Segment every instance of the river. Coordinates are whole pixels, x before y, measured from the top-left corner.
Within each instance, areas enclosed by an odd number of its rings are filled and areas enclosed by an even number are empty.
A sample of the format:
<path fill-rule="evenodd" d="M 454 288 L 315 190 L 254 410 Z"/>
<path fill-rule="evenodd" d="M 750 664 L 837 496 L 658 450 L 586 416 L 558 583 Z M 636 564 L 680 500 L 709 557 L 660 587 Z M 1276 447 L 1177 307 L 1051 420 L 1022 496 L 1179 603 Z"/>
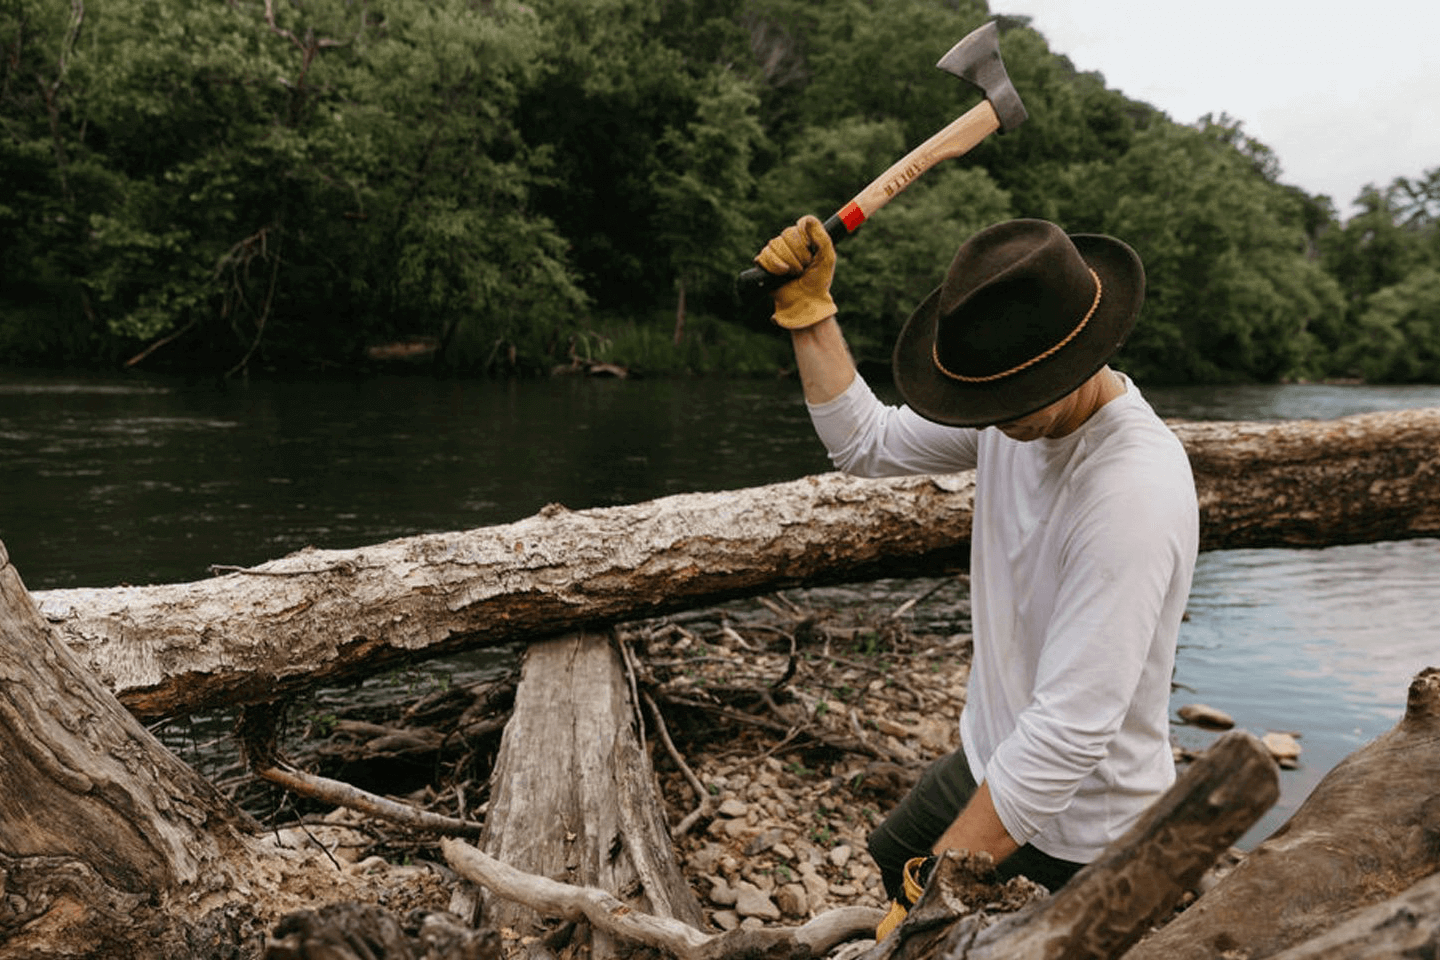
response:
<path fill-rule="evenodd" d="M 205 579 L 211 564 L 250 565 L 305 547 L 348 548 L 408 535 L 512 522 L 556 501 L 572 509 L 631 503 L 682 492 L 729 489 L 783 481 L 829 469 L 791 380 L 601 380 L 495 381 L 402 377 L 234 382 L 0 368 L 0 537 L 30 590 Z M 1410 678 L 1426 665 L 1440 665 L 1440 540 L 1416 540 L 1324 549 L 1217 551 L 1201 555 L 1180 644 L 1174 705 L 1200 701 L 1229 712 L 1245 730 L 1301 733 L 1301 767 L 1282 773 L 1282 800 L 1247 837 L 1246 846 L 1274 830 L 1336 761 L 1396 723 Z M 1310 419 L 1377 410 L 1440 406 L 1440 387 L 1292 386 L 1149 388 L 1146 394 L 1162 415 L 1198 419 Z M 1202 747 L 1212 735 L 1177 727 L 1177 742 Z"/>

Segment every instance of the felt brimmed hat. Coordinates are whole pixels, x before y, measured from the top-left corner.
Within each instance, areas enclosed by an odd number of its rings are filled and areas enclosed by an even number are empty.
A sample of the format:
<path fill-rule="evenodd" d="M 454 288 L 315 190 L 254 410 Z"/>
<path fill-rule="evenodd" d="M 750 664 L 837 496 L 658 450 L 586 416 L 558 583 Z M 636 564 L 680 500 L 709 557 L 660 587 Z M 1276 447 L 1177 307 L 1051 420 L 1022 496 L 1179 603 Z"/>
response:
<path fill-rule="evenodd" d="M 1052 222 L 1024 218 L 1001 223 L 978 232 L 961 245 L 942 283 L 912 314 L 901 331 L 893 355 L 894 382 L 908 405 L 927 419 L 948 425 L 979 427 L 1014 421 L 1061 399 L 1099 371 L 1125 341 L 1136 320 L 1144 295 L 1144 270 L 1137 253 L 1116 238 L 1091 234 L 1068 235 Z"/>

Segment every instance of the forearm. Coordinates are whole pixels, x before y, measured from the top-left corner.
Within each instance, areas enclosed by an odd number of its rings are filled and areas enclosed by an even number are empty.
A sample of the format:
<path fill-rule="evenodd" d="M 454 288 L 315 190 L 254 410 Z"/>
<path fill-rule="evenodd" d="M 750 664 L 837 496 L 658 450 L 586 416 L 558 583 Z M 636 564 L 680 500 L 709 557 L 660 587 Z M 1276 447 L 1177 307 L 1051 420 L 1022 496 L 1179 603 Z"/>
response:
<path fill-rule="evenodd" d="M 832 316 L 816 324 L 792 331 L 792 342 L 805 400 L 811 404 L 822 404 L 834 399 L 848 388 L 858 373 L 836 318 Z"/>
<path fill-rule="evenodd" d="M 1009 835 L 996 812 L 987 783 L 982 783 L 966 806 L 932 847 L 932 852 L 938 854 L 951 850 L 989 853 L 997 864 L 1020 848 Z"/>

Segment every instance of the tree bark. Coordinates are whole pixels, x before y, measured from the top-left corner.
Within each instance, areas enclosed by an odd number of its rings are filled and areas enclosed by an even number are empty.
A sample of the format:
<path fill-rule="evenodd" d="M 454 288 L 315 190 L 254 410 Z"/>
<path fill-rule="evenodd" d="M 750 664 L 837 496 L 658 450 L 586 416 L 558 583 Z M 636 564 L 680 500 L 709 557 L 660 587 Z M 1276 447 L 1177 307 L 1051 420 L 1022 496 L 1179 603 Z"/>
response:
<path fill-rule="evenodd" d="M 868 480 L 828 474 L 747 490 L 674 496 L 636 505 L 576 511 L 554 506 L 516 524 L 407 538 L 352 551 L 309 550 L 211 580 L 175 585 L 47 591 L 36 598 L 70 645 L 137 716 L 156 717 L 273 699 L 288 692 L 368 675 L 399 662 L 533 639 L 799 586 L 935 573 L 968 565 L 973 475 Z M 1193 462 L 1201 507 L 1202 548 L 1308 546 L 1440 535 L 1440 410 L 1418 410 L 1321 421 L 1175 424 Z"/>
<path fill-rule="evenodd" d="M 1363 910 L 1317 937 L 1274 955 L 1270 960 L 1416 960 L 1420 958 L 1440 956 L 1440 872 L 1415 885 L 1401 895 Z"/>
<path fill-rule="evenodd" d="M 532 645 L 527 651 L 515 703 L 491 778 L 491 797 L 480 845 L 485 853 L 512 868 L 578 885 L 603 889 L 630 909 L 700 927 L 702 911 L 681 871 L 663 817 L 664 807 L 649 759 L 637 735 L 637 712 L 618 652 L 607 637 L 593 633 L 577 633 Z M 533 911 L 512 901 L 493 899 L 485 904 L 485 924 L 529 935 L 537 918 Z M 616 953 L 607 932 L 593 931 L 590 957 L 601 960 Z"/>
<path fill-rule="evenodd" d="M 327 854 L 282 847 L 274 837 L 260 834 L 255 822 L 155 739 L 75 657 L 42 618 L 0 543 L 0 952 L 7 960 L 136 957 L 176 957 L 235 960 L 257 956 L 265 931 L 285 914 L 329 899 L 367 901 L 386 897 L 394 908 L 444 905 L 450 894 L 436 874 L 413 870 L 364 877 L 341 870 Z"/>
<path fill-rule="evenodd" d="M 203 779 L 166 751 L 75 658 L 44 623 L 0 544 L 0 808 L 0 939 L 7 957 L 139 956 L 160 954 L 206 956 L 217 944 L 238 942 L 254 919 L 241 900 L 250 858 L 249 819 Z"/>
<path fill-rule="evenodd" d="M 1440 870 L 1440 669 L 1430 668 L 1417 675 L 1409 689 L 1406 714 L 1395 728 L 1350 755 L 1323 778 L 1292 817 L 1176 920 L 1125 956 L 1130 960 L 1220 960 L 1228 951 L 1243 950 L 1251 957 L 1266 957 L 1299 943 L 1369 907 L 1393 897 Z"/>

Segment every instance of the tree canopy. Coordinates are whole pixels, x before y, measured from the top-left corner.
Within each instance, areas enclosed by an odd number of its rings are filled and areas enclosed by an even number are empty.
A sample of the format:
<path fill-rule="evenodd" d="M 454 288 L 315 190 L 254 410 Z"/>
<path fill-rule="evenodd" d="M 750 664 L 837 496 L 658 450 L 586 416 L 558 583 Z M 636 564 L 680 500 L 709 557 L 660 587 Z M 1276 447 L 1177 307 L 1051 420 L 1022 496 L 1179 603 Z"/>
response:
<path fill-rule="evenodd" d="M 979 93 L 930 66 L 959 38 L 992 17 L 985 0 L 466 0 L 4 0 L 0 23 L 0 362 L 134 363 L 203 372 L 359 366 L 377 345 L 411 342 L 444 370 L 535 372 L 580 356 L 652 371 L 763 372 L 788 363 L 784 339 L 748 328 L 732 297 L 732 278 L 768 238 L 806 212 L 828 217 L 882 170 L 976 101 Z M 1002 55 L 1031 119 L 917 180 L 841 250 L 834 295 L 860 360 L 883 360 L 905 315 L 939 280 L 958 243 L 976 229 L 1008 217 L 1043 216 L 1074 232 L 1108 232 L 1133 245 L 1147 266 L 1148 304 L 1121 360 L 1137 376 L 1165 382 L 1353 377 L 1384 381 L 1440 380 L 1440 168 L 1362 193 L 1359 214 L 1342 223 L 1332 201 L 1285 184 L 1273 153 L 1226 115 L 1185 126 L 1070 65 L 1026 18 L 1000 17 Z"/>

